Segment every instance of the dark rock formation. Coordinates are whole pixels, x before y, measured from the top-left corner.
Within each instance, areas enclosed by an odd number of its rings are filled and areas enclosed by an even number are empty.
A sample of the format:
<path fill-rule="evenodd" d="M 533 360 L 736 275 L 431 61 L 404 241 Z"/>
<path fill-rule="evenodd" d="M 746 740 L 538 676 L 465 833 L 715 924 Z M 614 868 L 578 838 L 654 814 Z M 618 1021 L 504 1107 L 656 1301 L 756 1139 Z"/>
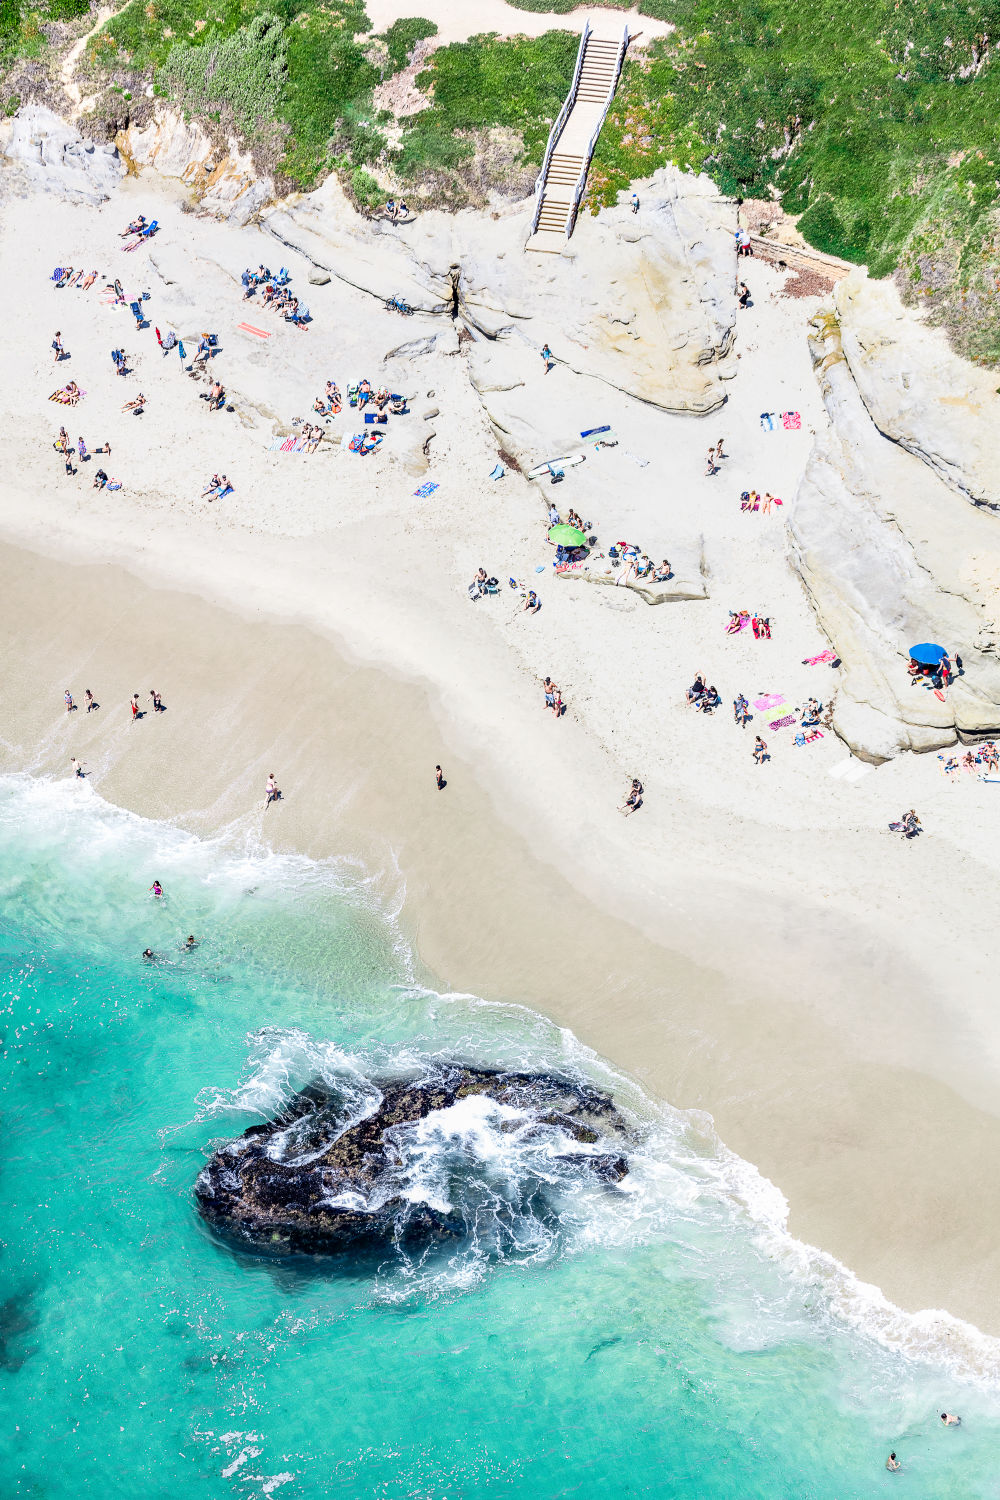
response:
<path fill-rule="evenodd" d="M 273 1121 L 248 1128 L 241 1137 L 217 1150 L 199 1175 L 194 1192 L 201 1214 L 219 1234 L 259 1253 L 324 1255 L 359 1249 L 430 1243 L 463 1235 L 484 1198 L 492 1204 L 499 1191 L 512 1213 L 537 1215 L 548 1190 L 588 1172 L 604 1183 L 618 1184 L 628 1171 L 628 1159 L 619 1152 L 587 1151 L 610 1138 L 623 1141 L 628 1127 L 607 1095 L 551 1076 L 477 1070 L 456 1065 L 441 1067 L 419 1080 L 373 1080 L 364 1095 L 317 1080 L 302 1089 Z M 442 1114 L 473 1095 L 495 1102 L 476 1118 Z M 494 1145 L 504 1140 L 491 1161 L 480 1160 L 475 1149 L 477 1129 L 484 1119 Z"/>

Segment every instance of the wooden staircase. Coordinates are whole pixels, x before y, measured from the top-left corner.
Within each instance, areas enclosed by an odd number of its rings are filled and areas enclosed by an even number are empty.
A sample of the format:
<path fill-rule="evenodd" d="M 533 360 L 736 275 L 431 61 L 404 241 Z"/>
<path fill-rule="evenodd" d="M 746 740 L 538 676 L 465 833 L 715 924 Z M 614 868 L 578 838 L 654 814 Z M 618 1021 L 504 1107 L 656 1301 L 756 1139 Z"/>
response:
<path fill-rule="evenodd" d="M 592 154 L 602 125 L 615 91 L 629 40 L 628 25 L 616 27 L 604 21 L 598 28 L 587 22 L 582 35 L 573 82 L 567 99 L 550 135 L 543 166 L 536 185 L 536 202 L 531 234 L 525 249 L 560 252 L 572 233 Z"/>

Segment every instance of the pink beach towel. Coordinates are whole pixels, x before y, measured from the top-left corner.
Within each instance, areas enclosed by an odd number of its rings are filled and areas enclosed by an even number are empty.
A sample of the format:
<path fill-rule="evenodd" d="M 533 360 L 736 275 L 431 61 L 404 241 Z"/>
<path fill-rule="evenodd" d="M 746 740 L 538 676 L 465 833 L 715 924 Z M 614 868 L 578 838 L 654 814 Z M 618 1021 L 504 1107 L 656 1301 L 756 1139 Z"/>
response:
<path fill-rule="evenodd" d="M 822 730 L 814 730 L 804 736 L 804 743 L 810 743 L 824 736 Z"/>
<path fill-rule="evenodd" d="M 260 330 L 254 326 L 244 322 L 237 324 L 238 329 L 263 339 L 269 339 L 272 335 L 271 331 Z"/>
<path fill-rule="evenodd" d="M 830 662 L 836 659 L 836 654 L 832 649 L 828 649 L 823 652 L 811 658 L 804 659 L 802 664 L 812 665 Z"/>
<path fill-rule="evenodd" d="M 798 412 L 789 411 L 782 414 L 782 418 L 783 424 L 786 430 L 796 430 L 801 428 L 801 418 Z"/>
<path fill-rule="evenodd" d="M 776 730 L 795 723 L 796 719 L 794 713 L 770 722 L 769 726 L 771 730 Z"/>
<path fill-rule="evenodd" d="M 775 694 L 770 694 L 754 700 L 754 706 L 760 711 L 764 712 L 778 707 L 786 703 L 785 695 Z"/>

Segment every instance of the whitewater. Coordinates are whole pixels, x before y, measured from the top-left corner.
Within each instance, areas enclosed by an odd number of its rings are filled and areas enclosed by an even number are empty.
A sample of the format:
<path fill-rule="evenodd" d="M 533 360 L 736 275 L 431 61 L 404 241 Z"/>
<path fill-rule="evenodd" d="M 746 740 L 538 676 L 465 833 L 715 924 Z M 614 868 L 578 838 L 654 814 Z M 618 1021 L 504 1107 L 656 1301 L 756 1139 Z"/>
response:
<path fill-rule="evenodd" d="M 386 1497 L 631 1495 L 868 1497 L 904 1478 L 884 1471 L 889 1449 L 899 1451 L 910 1496 L 992 1496 L 1000 1417 L 1000 1346 L 946 1313 L 904 1314 L 830 1258 L 790 1237 L 781 1193 L 718 1141 L 708 1117 L 660 1105 L 571 1034 L 531 1010 L 420 986 L 396 920 L 402 893 L 350 860 L 315 861 L 194 835 L 120 811 L 74 782 L 19 776 L 0 779 L 0 938 L 4 1144 L 0 1319 L 0 1396 L 6 1441 L 0 1454 L 0 1495 L 64 1500 L 78 1496 Z M 258 1259 L 217 1240 L 196 1213 L 193 1184 L 215 1148 L 273 1114 L 317 1077 L 339 1090 L 347 1122 L 374 1106 L 374 1078 L 420 1076 L 453 1059 L 473 1066 L 553 1073 L 610 1092 L 630 1125 L 629 1173 L 619 1188 L 599 1182 L 501 1104 L 473 1097 L 414 1127 L 401 1145 L 399 1176 L 408 1200 L 459 1209 L 467 1230 L 456 1242 L 416 1255 L 394 1248 L 377 1260 Z M 961 1412 L 961 1428 L 943 1430 L 940 1411 Z M 295 1138 L 281 1139 L 283 1159 L 295 1160 Z M 147 894 L 154 877 L 166 888 L 162 902 Z"/>

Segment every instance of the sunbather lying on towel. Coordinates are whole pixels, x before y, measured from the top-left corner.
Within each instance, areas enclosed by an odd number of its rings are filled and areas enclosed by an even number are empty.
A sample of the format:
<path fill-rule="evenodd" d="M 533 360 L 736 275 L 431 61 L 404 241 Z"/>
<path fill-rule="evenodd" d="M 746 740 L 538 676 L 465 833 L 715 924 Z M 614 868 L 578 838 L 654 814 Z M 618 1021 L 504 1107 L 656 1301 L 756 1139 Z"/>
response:
<path fill-rule="evenodd" d="M 144 394 L 140 393 L 135 399 L 123 405 L 122 410 L 124 412 L 130 411 L 137 415 L 142 415 L 146 401 Z"/>
<path fill-rule="evenodd" d="M 147 222 L 144 215 L 139 215 L 126 229 L 120 233 L 119 238 L 126 238 L 134 234 L 140 233 L 145 229 Z"/>

